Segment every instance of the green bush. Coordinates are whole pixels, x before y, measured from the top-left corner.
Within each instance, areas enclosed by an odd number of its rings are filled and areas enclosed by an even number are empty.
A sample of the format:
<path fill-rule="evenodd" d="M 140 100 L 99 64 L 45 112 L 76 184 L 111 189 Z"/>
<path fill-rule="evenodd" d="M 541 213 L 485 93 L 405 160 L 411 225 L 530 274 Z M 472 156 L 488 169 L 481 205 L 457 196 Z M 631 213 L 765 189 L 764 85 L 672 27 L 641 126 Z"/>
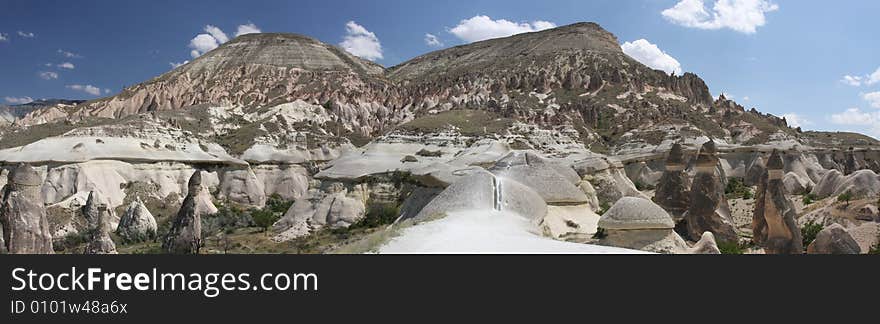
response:
<path fill-rule="evenodd" d="M 805 206 L 814 203 L 818 198 L 816 195 L 809 193 L 802 197 L 802 201 Z"/>
<path fill-rule="evenodd" d="M 648 184 L 643 183 L 640 181 L 635 181 L 634 184 L 637 190 L 641 191 L 652 190 L 656 189 L 655 186 Z"/>
<path fill-rule="evenodd" d="M 744 254 L 744 247 L 737 242 L 717 241 L 717 245 L 721 253 L 722 254 L 726 254 L 739 255 Z"/>
<path fill-rule="evenodd" d="M 397 219 L 400 214 L 400 207 L 394 204 L 371 204 L 368 209 L 364 218 L 360 221 L 352 226 L 354 228 L 371 228 L 391 224 Z"/>
<path fill-rule="evenodd" d="M 742 179 L 732 177 L 727 179 L 728 181 L 725 190 L 725 196 L 729 199 L 752 199 L 754 196 L 750 187 L 745 185 Z"/>
<path fill-rule="evenodd" d="M 284 200 L 281 196 L 276 193 L 268 197 L 265 208 L 272 212 L 284 214 L 293 205 L 293 201 Z"/>
<path fill-rule="evenodd" d="M 217 202 L 218 212 L 214 214 L 201 217 L 202 229 L 202 234 L 206 237 L 221 232 L 227 233 L 237 228 L 248 227 L 254 224 L 248 212 L 237 206 L 229 206 Z"/>
<path fill-rule="evenodd" d="M 260 228 L 265 232 L 276 222 L 280 219 L 281 215 L 278 213 L 273 212 L 267 208 L 266 209 L 256 210 L 251 210 L 251 217 L 255 225 Z"/>
<path fill-rule="evenodd" d="M 821 224 L 816 223 L 812 221 L 808 221 L 801 229 L 803 241 L 803 246 L 806 247 L 814 241 L 819 232 L 823 230 L 824 226 Z"/>

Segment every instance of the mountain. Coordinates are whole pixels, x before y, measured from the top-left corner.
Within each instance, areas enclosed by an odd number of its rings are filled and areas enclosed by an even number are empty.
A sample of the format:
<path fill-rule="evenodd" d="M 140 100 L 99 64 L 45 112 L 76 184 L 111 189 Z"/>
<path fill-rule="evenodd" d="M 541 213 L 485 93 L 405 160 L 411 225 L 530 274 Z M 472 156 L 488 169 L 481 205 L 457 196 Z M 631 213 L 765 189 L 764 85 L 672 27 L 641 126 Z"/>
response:
<path fill-rule="evenodd" d="M 74 108 L 22 120 L 27 125 L 66 120 L 85 121 L 91 118 L 116 119 L 135 114 L 158 111 L 186 111 L 192 119 L 204 115 L 206 106 L 236 106 L 247 112 L 296 101 L 324 108 L 321 119 L 327 121 L 308 127 L 322 129 L 326 135 L 362 144 L 373 138 L 395 131 L 419 130 L 423 133 L 442 130 L 464 110 L 475 110 L 494 120 L 504 120 L 500 128 L 486 129 L 485 133 L 505 133 L 510 124 L 518 123 L 562 129 L 597 152 L 625 152 L 634 148 L 697 137 L 715 137 L 730 143 L 750 145 L 795 140 L 802 137 L 798 130 L 789 128 L 785 119 L 748 109 L 723 97 L 713 98 L 705 82 L 695 74 L 671 75 L 645 66 L 623 53 L 615 36 L 595 23 L 577 23 L 552 29 L 467 44 L 426 54 L 388 69 L 349 54 L 338 48 L 303 35 L 272 33 L 242 35 L 184 65 L 146 82 L 128 88 L 118 95 L 85 103 Z M 242 145 L 253 144 L 253 138 L 245 138 Z"/>
<path fill-rule="evenodd" d="M 746 178 L 748 174 L 766 174 L 762 155 L 774 150 L 785 150 L 785 190 L 806 194 L 808 188 L 847 187 L 853 180 L 870 189 L 880 167 L 877 141 L 857 134 L 806 132 L 789 127 L 786 120 L 745 107 L 725 97 L 713 98 L 706 83 L 695 74 L 670 75 L 643 65 L 623 53 L 615 36 L 594 23 L 580 23 L 553 29 L 472 43 L 429 53 L 387 69 L 305 36 L 290 34 L 251 34 L 240 36 L 182 66 L 109 97 L 86 102 L 56 102 L 9 108 L 16 123 L 0 126 L 0 169 L 7 172 L 20 162 L 38 166 L 44 180 L 40 190 L 57 244 L 84 230 L 74 215 L 91 191 L 99 191 L 118 215 L 132 202 L 141 202 L 156 218 L 159 232 L 167 232 L 188 190 L 187 181 L 196 172 L 202 172 L 205 200 L 224 212 L 202 220 L 207 250 L 220 251 L 218 234 L 227 233 L 240 253 L 324 251 L 375 231 L 383 237 L 398 237 L 382 231 L 389 223 L 417 226 L 447 212 L 498 216 L 527 215 L 511 234 L 533 243 L 532 233 L 576 239 L 593 237 L 599 217 L 594 212 L 625 197 L 648 198 L 668 168 L 665 159 L 673 143 L 682 143 L 682 154 L 690 156 L 711 138 L 717 143 L 719 179 Z M 265 234 L 234 230 L 248 225 L 252 210 L 263 208 L 285 215 L 272 227 L 272 243 Z M 398 233 L 415 244 L 422 239 L 418 231 Z M 275 243 L 299 238 L 306 240 L 292 245 Z M 472 226 L 465 224 L 446 231 L 457 233 Z M 685 163 L 683 173 L 694 172 L 693 163 Z M 490 228 L 516 224 L 492 222 Z M 135 248 L 120 244 L 121 254 Z"/>
<path fill-rule="evenodd" d="M 343 122 L 356 128 L 363 128 L 370 132 L 382 127 L 375 119 L 363 118 L 362 110 L 366 110 L 370 116 L 385 114 L 384 103 L 392 97 L 395 86 L 383 77 L 384 69 L 379 65 L 356 57 L 338 48 L 305 36 L 294 34 L 265 33 L 242 35 L 184 65 L 146 82 L 127 88 L 116 96 L 88 102 L 70 113 L 73 119 L 82 119 L 92 117 L 115 118 L 146 112 L 176 110 L 199 105 L 232 105 L 250 108 L 270 106 L 297 100 L 320 104 L 331 103 L 337 106 Z"/>
<path fill-rule="evenodd" d="M 599 152 L 629 144 L 658 145 L 662 140 L 685 136 L 708 136 L 726 139 L 733 143 L 765 143 L 773 137 L 795 137 L 797 132 L 789 128 L 783 119 L 750 111 L 725 98 L 713 99 L 704 81 L 692 73 L 676 76 L 646 67 L 623 53 L 615 36 L 594 23 L 578 23 L 553 29 L 478 42 L 429 53 L 389 69 L 387 76 L 397 82 L 415 99 L 416 115 L 434 114 L 445 110 L 466 108 L 484 110 L 498 116 L 545 127 L 568 126 L 580 134 L 580 140 Z"/>
<path fill-rule="evenodd" d="M 7 123 L 12 123 L 26 116 L 33 111 L 54 107 L 58 108 L 63 107 L 73 107 L 86 101 L 82 100 L 49 99 L 48 99 L 41 99 L 29 103 L 9 106 L 4 105 L 0 105 L 0 122 Z"/>

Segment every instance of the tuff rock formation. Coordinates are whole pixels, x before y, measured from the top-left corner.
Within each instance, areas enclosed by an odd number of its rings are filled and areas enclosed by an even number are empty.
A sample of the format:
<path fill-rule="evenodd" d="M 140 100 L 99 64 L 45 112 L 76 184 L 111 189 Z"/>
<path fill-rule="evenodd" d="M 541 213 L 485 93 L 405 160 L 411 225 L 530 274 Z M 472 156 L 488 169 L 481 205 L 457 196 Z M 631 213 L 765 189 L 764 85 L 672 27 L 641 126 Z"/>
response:
<path fill-rule="evenodd" d="M 2 205 L 0 209 L 0 221 L 2 221 L 5 246 L 8 253 L 17 254 L 53 254 L 52 237 L 43 200 L 40 191 L 42 180 L 37 170 L 26 164 L 21 164 L 9 173 L 7 183 L 3 190 Z"/>
<path fill-rule="evenodd" d="M 631 197 L 622 198 L 603 214 L 599 221 L 598 226 L 606 231 L 607 236 L 600 240 L 599 244 L 668 254 L 677 253 L 684 253 L 688 248 L 686 243 L 674 230 L 675 224 L 669 214 L 657 205 L 646 199 Z"/>
<path fill-rule="evenodd" d="M 84 250 L 83 254 L 117 254 L 116 247 L 109 234 L 110 226 L 108 222 L 111 218 L 111 214 L 112 210 L 109 209 L 106 202 L 102 199 L 97 191 L 91 191 L 86 203 L 81 210 L 88 224 L 88 232 L 89 240 L 87 245 Z"/>
<path fill-rule="evenodd" d="M 807 247 L 807 253 L 812 254 L 860 254 L 861 250 L 858 244 L 844 227 L 839 224 L 832 224 L 818 233 L 815 240 Z"/>
<path fill-rule="evenodd" d="M 854 173 L 860 169 L 859 163 L 856 159 L 853 149 L 852 148 L 846 152 L 846 159 L 844 165 L 844 175 L 848 176 Z"/>
<path fill-rule="evenodd" d="M 188 185 L 188 192 L 168 233 L 164 239 L 162 247 L 165 252 L 173 254 L 198 254 L 202 244 L 201 239 L 201 217 L 206 215 L 206 210 L 207 205 L 199 203 L 199 197 L 203 197 L 203 191 L 206 191 L 202 184 L 202 171 L 196 171 L 189 180 Z"/>
<path fill-rule="evenodd" d="M 690 201 L 690 206 L 684 218 L 687 223 L 688 235 L 692 238 L 701 237 L 704 232 L 708 231 L 713 233 L 717 239 L 726 242 L 738 242 L 738 236 L 730 217 L 730 211 L 720 179 L 716 172 L 719 162 L 714 141 L 710 140 L 703 145 L 695 163 L 697 173 L 691 186 Z"/>
<path fill-rule="evenodd" d="M 699 241 L 692 247 L 688 250 L 690 254 L 722 254 L 718 246 L 713 234 L 710 232 L 704 232 Z"/>
<path fill-rule="evenodd" d="M 780 153 L 775 150 L 768 159 L 766 177 L 759 185 L 757 196 L 757 200 L 753 214 L 753 240 L 757 243 L 764 246 L 766 254 L 803 254 L 803 246 L 800 228 L 796 221 L 797 213 L 792 202 L 787 198 L 783 181 L 784 163 Z"/>
<path fill-rule="evenodd" d="M 759 184 L 765 177 L 766 167 L 764 159 L 761 155 L 757 155 L 754 160 L 749 166 L 746 171 L 746 175 L 744 180 L 744 184 L 748 186 L 754 186 Z"/>
<path fill-rule="evenodd" d="M 157 224 L 156 220 L 148 209 L 144 205 L 138 196 L 136 200 L 131 202 L 121 218 L 118 226 L 116 232 L 125 242 L 138 242 L 147 241 L 155 238 L 157 231 Z"/>
<path fill-rule="evenodd" d="M 514 180 L 533 189 L 549 204 L 583 204 L 588 202 L 588 197 L 576 186 L 580 179 L 577 173 L 570 167 L 552 163 L 531 152 L 513 152 L 496 163 L 489 171 L 501 178 Z"/>
<path fill-rule="evenodd" d="M 659 180 L 653 200 L 659 205 L 669 212 L 673 219 L 680 220 L 688 209 L 690 202 L 691 181 L 689 175 L 684 171 L 687 165 L 687 161 L 683 153 L 681 143 L 676 143 L 672 147 L 666 160 L 665 171 Z"/>

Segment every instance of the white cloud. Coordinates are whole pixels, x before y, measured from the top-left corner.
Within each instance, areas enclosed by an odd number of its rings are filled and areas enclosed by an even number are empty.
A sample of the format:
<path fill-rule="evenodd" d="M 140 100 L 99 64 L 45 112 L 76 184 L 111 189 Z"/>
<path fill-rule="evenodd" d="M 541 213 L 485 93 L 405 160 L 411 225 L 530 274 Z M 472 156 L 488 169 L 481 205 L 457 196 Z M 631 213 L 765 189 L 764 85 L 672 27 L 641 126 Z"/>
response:
<path fill-rule="evenodd" d="M 105 94 L 109 94 L 111 91 L 111 89 L 107 88 L 105 88 L 104 91 Z"/>
<path fill-rule="evenodd" d="M 346 25 L 346 34 L 343 40 L 339 45 L 345 50 L 353 55 L 372 61 L 383 58 L 383 52 L 380 41 L 375 34 L 353 21 L 349 21 Z"/>
<path fill-rule="evenodd" d="M 465 42 L 474 42 L 488 39 L 505 37 L 517 34 L 555 28 L 557 24 L 546 21 L 535 21 L 531 23 L 516 23 L 504 19 L 494 20 L 487 16 L 483 15 L 479 15 L 468 19 L 463 20 L 456 26 L 448 31 Z"/>
<path fill-rule="evenodd" d="M 97 87 L 90 85 L 85 85 L 73 84 L 75 85 L 71 85 L 65 86 L 68 88 L 74 90 L 85 92 L 89 94 L 94 95 L 96 96 L 101 94 L 101 89 Z"/>
<path fill-rule="evenodd" d="M 8 41 L 8 35 L 3 33 L 0 33 L 0 42 L 4 41 Z"/>
<path fill-rule="evenodd" d="M 876 108 L 880 108 L 880 91 L 876 92 L 867 93 L 862 95 L 863 99 L 867 101 L 871 107 Z"/>
<path fill-rule="evenodd" d="M 222 44 L 229 41 L 228 35 L 219 28 L 213 25 L 206 25 L 204 28 L 204 33 L 196 35 L 190 42 L 188 46 L 191 49 L 190 54 L 192 58 L 196 58 L 218 47 Z M 241 35 L 253 33 L 261 33 L 260 29 L 252 23 L 249 23 L 245 25 L 239 25 L 237 30 L 236 37 Z M 175 63 L 171 63 L 173 68 Z"/>
<path fill-rule="evenodd" d="M 169 64 L 171 65 L 172 69 L 175 69 L 179 67 L 188 63 L 190 62 L 188 61 L 183 61 L 185 62 L 180 62 L 174 63 L 176 62 L 170 62 Z"/>
<path fill-rule="evenodd" d="M 82 58 L 82 56 L 78 54 L 67 51 L 60 49 L 58 49 L 57 52 L 58 53 L 63 56 L 69 58 Z"/>
<path fill-rule="evenodd" d="M 192 50 L 191 55 L 194 59 L 218 47 L 220 44 L 216 38 L 209 34 L 199 34 L 191 40 L 189 46 Z"/>
<path fill-rule="evenodd" d="M 660 13 L 671 22 L 687 27 L 714 30 L 728 28 L 742 33 L 751 34 L 755 33 L 757 28 L 766 24 L 765 13 L 778 10 L 779 6 L 767 0 L 716 0 L 711 10 L 706 7 L 703 0 L 682 0 L 673 7 L 664 10 Z"/>
<path fill-rule="evenodd" d="M 249 23 L 245 25 L 239 25 L 237 29 L 237 31 L 235 35 L 237 37 L 242 35 L 255 33 L 259 33 L 263 32 L 253 23 Z"/>
<path fill-rule="evenodd" d="M 31 102 L 34 100 L 30 97 L 4 97 L 5 101 L 12 104 L 26 104 Z"/>
<path fill-rule="evenodd" d="M 870 112 L 863 112 L 858 108 L 851 108 L 839 114 L 831 114 L 831 121 L 836 124 L 843 125 L 858 125 L 862 126 L 875 124 L 880 122 L 880 112 L 868 113 Z"/>
<path fill-rule="evenodd" d="M 632 42 L 625 42 L 621 47 L 624 53 L 645 65 L 652 68 L 662 70 L 668 73 L 682 74 L 681 64 L 674 58 L 661 50 L 655 45 L 644 39 L 640 39 Z"/>
<path fill-rule="evenodd" d="M 433 47 L 441 47 L 444 45 L 437 36 L 426 32 L 424 40 L 426 45 Z"/>
<path fill-rule="evenodd" d="M 848 85 L 857 87 L 862 85 L 863 79 L 862 77 L 858 76 L 845 75 L 841 81 L 843 83 Z"/>
<path fill-rule="evenodd" d="M 787 113 L 782 115 L 786 120 L 789 126 L 793 128 L 808 126 L 813 124 L 812 122 L 805 118 L 795 113 Z"/>
<path fill-rule="evenodd" d="M 39 77 L 45 80 L 49 80 L 58 79 L 59 75 L 55 72 L 47 71 L 46 72 L 42 72 L 38 73 Z"/>
<path fill-rule="evenodd" d="M 31 32 L 17 31 L 17 33 L 20 37 L 27 38 L 33 38 L 37 36 L 35 34 Z"/>
<path fill-rule="evenodd" d="M 880 67 L 878 67 L 878 69 L 868 76 L 867 77 L 865 83 L 869 85 L 874 85 L 872 84 L 880 83 Z"/>
<path fill-rule="evenodd" d="M 750 101 L 750 97 L 748 96 L 744 96 L 742 99 L 742 100 L 748 102 L 746 101 Z"/>
<path fill-rule="evenodd" d="M 219 28 L 215 26 L 211 25 L 207 25 L 204 29 L 208 34 L 214 38 L 217 42 L 221 44 L 226 42 L 229 40 L 227 35 Z"/>
<path fill-rule="evenodd" d="M 73 69 L 75 68 L 74 64 L 73 64 L 69 62 L 65 62 L 57 65 L 58 68 L 69 69 Z"/>

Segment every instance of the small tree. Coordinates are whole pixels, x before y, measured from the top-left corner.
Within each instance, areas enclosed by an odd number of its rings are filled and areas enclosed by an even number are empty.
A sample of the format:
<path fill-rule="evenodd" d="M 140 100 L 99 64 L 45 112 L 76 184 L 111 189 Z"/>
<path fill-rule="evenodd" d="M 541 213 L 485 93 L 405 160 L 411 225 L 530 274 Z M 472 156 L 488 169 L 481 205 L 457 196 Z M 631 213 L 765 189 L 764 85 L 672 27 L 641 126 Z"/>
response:
<path fill-rule="evenodd" d="M 821 224 L 816 223 L 812 221 L 808 221 L 801 229 L 802 234 L 803 246 L 806 247 L 814 241 L 819 232 L 823 230 L 824 226 Z"/>
<path fill-rule="evenodd" d="M 251 216 L 256 226 L 260 228 L 265 232 L 279 219 L 280 219 L 280 215 L 275 213 L 270 210 L 264 210 L 254 210 L 251 212 Z"/>
<path fill-rule="evenodd" d="M 838 202 L 845 202 L 845 206 L 848 208 L 853 197 L 852 196 L 851 192 L 848 191 L 838 196 Z"/>

